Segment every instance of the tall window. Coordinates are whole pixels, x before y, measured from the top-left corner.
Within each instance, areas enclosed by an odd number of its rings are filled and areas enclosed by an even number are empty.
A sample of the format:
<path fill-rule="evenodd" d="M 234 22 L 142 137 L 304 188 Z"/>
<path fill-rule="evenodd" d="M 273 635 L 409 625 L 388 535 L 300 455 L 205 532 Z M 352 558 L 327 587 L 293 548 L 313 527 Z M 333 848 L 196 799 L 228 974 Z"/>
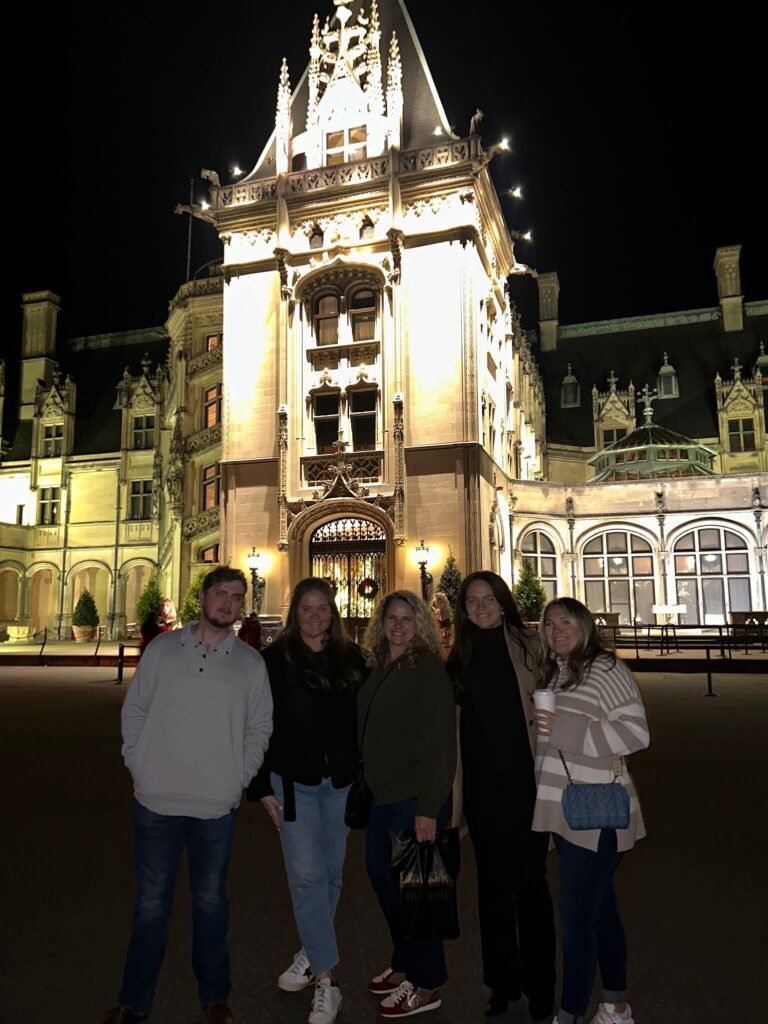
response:
<path fill-rule="evenodd" d="M 39 492 L 38 509 L 38 524 L 43 525 L 54 525 L 59 522 L 60 508 L 60 487 L 50 487 L 48 488 L 40 488 Z"/>
<path fill-rule="evenodd" d="M 211 427 L 221 422 L 221 409 L 222 387 L 221 382 L 205 390 L 204 400 L 204 427 Z"/>
<path fill-rule="evenodd" d="M 557 596 L 557 565 L 555 548 L 553 543 L 546 534 L 540 531 L 532 531 L 524 537 L 521 547 L 524 562 L 531 562 L 536 574 L 541 580 L 544 586 L 548 601 Z"/>
<path fill-rule="evenodd" d="M 688 624 L 724 624 L 729 612 L 751 610 L 748 546 L 738 534 L 726 528 L 710 527 L 691 531 L 683 535 L 674 545 L 674 563 L 677 603 L 686 606 L 686 612 L 681 615 L 681 622 Z"/>
<path fill-rule="evenodd" d="M 317 454 L 330 454 L 336 450 L 333 446 L 339 439 L 339 405 L 340 397 L 338 392 L 330 394 L 316 394 L 313 399 L 313 409 Z"/>
<path fill-rule="evenodd" d="M 652 606 L 656 603 L 655 592 L 653 554 L 651 546 L 643 537 L 621 531 L 609 531 L 594 538 L 584 547 L 583 568 L 586 603 L 593 613 L 608 612 L 618 612 L 621 624 L 654 621 Z"/>
<path fill-rule="evenodd" d="M 316 300 L 314 317 L 316 341 L 318 345 L 336 344 L 338 340 L 339 308 L 339 298 L 335 295 L 325 295 Z"/>
<path fill-rule="evenodd" d="M 134 417 L 133 424 L 133 449 L 140 450 L 153 448 L 155 443 L 155 415 L 141 415 Z"/>
<path fill-rule="evenodd" d="M 376 412 L 377 392 L 374 388 L 364 390 L 354 390 L 349 392 L 349 414 L 351 423 L 353 446 L 353 451 L 367 451 L 374 450 L 376 446 Z"/>
<path fill-rule="evenodd" d="M 146 520 L 151 518 L 152 508 L 152 480 L 131 481 L 129 513 L 131 520 Z"/>
<path fill-rule="evenodd" d="M 220 465 L 215 463 L 202 469 L 202 509 L 205 510 L 213 508 L 219 505 L 220 495 Z"/>
<path fill-rule="evenodd" d="M 569 363 L 567 369 L 567 373 L 563 379 L 561 385 L 561 408 L 580 407 L 580 385 L 577 379 L 573 373 L 571 364 Z"/>
<path fill-rule="evenodd" d="M 603 428 L 602 433 L 603 443 L 603 447 L 607 447 L 616 441 L 626 436 L 627 432 L 626 428 Z"/>
<path fill-rule="evenodd" d="M 728 447 L 731 452 L 750 452 L 755 450 L 755 431 L 753 418 L 737 418 L 728 420 Z"/>
<path fill-rule="evenodd" d="M 44 458 L 56 457 L 61 456 L 63 447 L 63 424 L 58 423 L 54 424 L 45 424 L 43 430 L 43 436 L 42 453 Z"/>
<path fill-rule="evenodd" d="M 326 165 L 330 166 L 344 163 L 363 158 L 367 155 L 367 127 L 363 125 L 326 133 L 325 139 L 326 159 Z"/>
<path fill-rule="evenodd" d="M 376 313 L 376 302 L 374 292 L 369 289 L 361 289 L 354 293 L 350 301 L 350 316 L 354 341 L 368 341 L 374 339 L 375 335 Z"/>

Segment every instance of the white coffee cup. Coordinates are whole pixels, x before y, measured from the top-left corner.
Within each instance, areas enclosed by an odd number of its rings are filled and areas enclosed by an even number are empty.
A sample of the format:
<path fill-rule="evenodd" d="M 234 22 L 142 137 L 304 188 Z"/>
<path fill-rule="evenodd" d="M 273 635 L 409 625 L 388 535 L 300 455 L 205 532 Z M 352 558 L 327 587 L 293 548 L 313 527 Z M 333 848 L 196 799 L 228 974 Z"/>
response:
<path fill-rule="evenodd" d="M 534 690 L 533 695 L 534 704 L 537 711 L 541 710 L 554 713 L 556 705 L 556 695 L 554 690 L 548 688 L 546 689 L 538 689 Z"/>

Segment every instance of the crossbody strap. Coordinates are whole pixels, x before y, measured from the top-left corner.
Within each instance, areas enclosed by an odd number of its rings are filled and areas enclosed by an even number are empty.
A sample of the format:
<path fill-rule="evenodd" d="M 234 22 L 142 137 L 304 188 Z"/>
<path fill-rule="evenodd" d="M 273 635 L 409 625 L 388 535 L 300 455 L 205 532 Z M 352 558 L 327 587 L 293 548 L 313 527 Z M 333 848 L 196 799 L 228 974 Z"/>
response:
<path fill-rule="evenodd" d="M 620 757 L 616 757 L 612 765 L 613 778 L 614 783 L 623 773 L 623 769 L 622 762 Z M 567 776 L 569 784 L 574 784 L 567 765 L 561 750 L 557 750 L 559 755 Z"/>

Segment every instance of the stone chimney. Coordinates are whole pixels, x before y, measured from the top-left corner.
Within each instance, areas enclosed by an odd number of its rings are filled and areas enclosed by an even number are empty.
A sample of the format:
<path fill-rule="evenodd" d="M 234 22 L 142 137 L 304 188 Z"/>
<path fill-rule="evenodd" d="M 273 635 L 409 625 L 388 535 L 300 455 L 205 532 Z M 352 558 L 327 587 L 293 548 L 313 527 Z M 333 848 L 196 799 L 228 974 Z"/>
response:
<path fill-rule="evenodd" d="M 719 300 L 722 311 L 723 327 L 726 332 L 739 331 L 743 330 L 743 296 L 741 292 L 739 264 L 741 245 L 717 248 L 713 265 L 716 274 Z"/>
<path fill-rule="evenodd" d="M 539 294 L 539 327 L 541 346 L 541 351 L 554 351 L 557 347 L 558 312 L 559 280 L 556 272 L 552 272 L 538 275 L 537 281 Z"/>
<path fill-rule="evenodd" d="M 49 291 L 22 294 L 23 327 L 20 372 L 21 381 L 19 414 L 21 420 L 29 420 L 33 417 L 36 388 L 38 380 L 50 385 L 55 364 L 54 360 L 57 323 L 60 298 Z"/>

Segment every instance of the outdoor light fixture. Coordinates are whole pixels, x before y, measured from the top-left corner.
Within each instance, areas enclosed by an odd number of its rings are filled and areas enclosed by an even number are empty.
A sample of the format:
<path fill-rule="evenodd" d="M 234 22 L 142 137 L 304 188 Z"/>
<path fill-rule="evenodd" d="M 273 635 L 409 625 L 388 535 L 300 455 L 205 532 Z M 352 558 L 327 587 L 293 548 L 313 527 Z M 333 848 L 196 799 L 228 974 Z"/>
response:
<path fill-rule="evenodd" d="M 259 575 L 259 571 L 262 567 L 262 558 L 261 554 L 256 552 L 254 545 L 251 552 L 246 559 L 246 563 L 251 575 L 252 595 L 252 611 L 258 615 L 260 613 L 265 582 L 264 577 Z"/>
<path fill-rule="evenodd" d="M 239 176 L 243 173 L 240 167 L 236 165 L 232 167 L 232 174 L 235 176 Z"/>
<path fill-rule="evenodd" d="M 429 556 L 429 546 L 425 545 L 423 537 L 415 550 L 416 557 L 419 567 L 421 584 L 422 598 L 427 603 L 429 595 L 429 587 L 433 579 L 432 575 L 427 571 L 426 567 Z"/>
<path fill-rule="evenodd" d="M 434 137 L 435 136 L 439 136 L 442 134 L 442 130 L 440 126 L 436 126 L 433 132 Z"/>
<path fill-rule="evenodd" d="M 512 197 L 518 199 L 523 199 L 522 186 L 518 185 L 513 188 L 510 188 L 508 194 Z"/>
<path fill-rule="evenodd" d="M 210 208 L 210 204 L 206 201 L 204 199 L 201 203 L 201 209 L 203 210 L 207 210 Z"/>

